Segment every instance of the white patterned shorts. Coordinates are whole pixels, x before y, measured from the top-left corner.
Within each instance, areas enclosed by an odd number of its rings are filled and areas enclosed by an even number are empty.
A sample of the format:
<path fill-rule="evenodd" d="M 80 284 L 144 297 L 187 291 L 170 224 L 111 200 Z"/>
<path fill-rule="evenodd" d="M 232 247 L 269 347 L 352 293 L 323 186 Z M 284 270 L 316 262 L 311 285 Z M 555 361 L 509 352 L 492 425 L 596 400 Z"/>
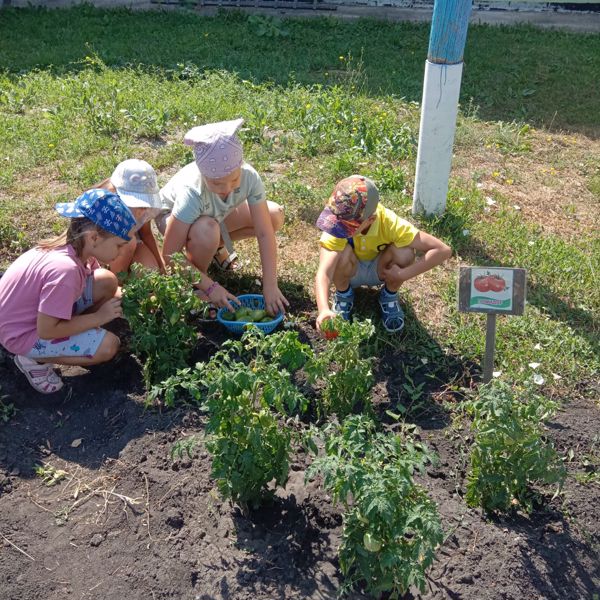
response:
<path fill-rule="evenodd" d="M 75 335 L 62 338 L 50 339 L 38 339 L 31 350 L 26 356 L 32 359 L 41 358 L 66 357 L 86 357 L 90 358 L 94 356 L 98 349 L 107 332 L 101 328 L 94 328 Z M 73 306 L 73 314 L 77 315 L 82 313 L 93 304 L 93 274 L 87 277 L 85 287 L 82 296 L 77 300 Z"/>

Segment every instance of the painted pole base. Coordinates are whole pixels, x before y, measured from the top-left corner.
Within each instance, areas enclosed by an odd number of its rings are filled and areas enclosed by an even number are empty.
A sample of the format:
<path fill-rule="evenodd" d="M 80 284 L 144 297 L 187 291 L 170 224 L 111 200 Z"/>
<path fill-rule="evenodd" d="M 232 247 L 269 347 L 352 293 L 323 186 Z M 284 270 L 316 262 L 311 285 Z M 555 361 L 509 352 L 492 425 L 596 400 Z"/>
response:
<path fill-rule="evenodd" d="M 463 63 L 452 65 L 436 64 L 426 60 L 416 171 L 415 185 L 412 210 L 413 214 L 439 215 L 445 212 L 457 114 Z"/>

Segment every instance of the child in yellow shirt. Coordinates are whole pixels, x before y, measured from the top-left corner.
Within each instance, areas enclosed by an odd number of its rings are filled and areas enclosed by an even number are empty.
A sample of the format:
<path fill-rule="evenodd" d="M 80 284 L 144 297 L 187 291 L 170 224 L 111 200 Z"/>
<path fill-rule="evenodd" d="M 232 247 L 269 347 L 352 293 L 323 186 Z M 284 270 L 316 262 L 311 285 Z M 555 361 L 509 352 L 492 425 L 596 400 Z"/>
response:
<path fill-rule="evenodd" d="M 398 291 L 403 282 L 429 270 L 443 262 L 451 256 L 451 249 L 439 239 L 421 231 L 379 203 L 379 193 L 373 181 L 361 175 L 353 175 L 338 182 L 316 224 L 321 231 L 319 265 L 315 281 L 315 291 L 318 309 L 317 329 L 321 330 L 322 322 L 338 314 L 348 321 L 352 312 L 354 300 L 354 288 L 362 286 L 381 286 L 379 301 L 384 329 L 391 332 L 400 331 L 404 325 L 404 314 L 399 302 Z M 333 308 L 329 307 L 329 290 L 332 282 L 335 288 Z M 421 258 L 415 262 L 415 251 L 423 253 Z"/>

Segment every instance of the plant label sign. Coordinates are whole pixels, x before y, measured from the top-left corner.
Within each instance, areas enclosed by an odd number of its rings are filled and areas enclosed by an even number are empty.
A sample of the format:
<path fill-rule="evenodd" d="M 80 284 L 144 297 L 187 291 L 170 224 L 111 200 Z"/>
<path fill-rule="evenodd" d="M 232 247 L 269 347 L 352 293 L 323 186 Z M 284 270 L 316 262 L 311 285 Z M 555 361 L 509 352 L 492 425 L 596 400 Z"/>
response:
<path fill-rule="evenodd" d="M 518 268 L 490 267 L 474 267 L 460 267 L 459 278 L 458 309 L 462 312 L 478 312 L 487 313 L 485 353 L 483 367 L 483 382 L 488 383 L 492 379 L 493 372 L 496 330 L 496 314 L 522 315 L 524 311 L 526 290 L 526 270 Z"/>
<path fill-rule="evenodd" d="M 459 296 L 458 307 L 460 312 L 479 312 L 501 314 L 522 315 L 524 311 L 526 291 L 526 270 L 517 268 L 474 267 L 460 267 L 459 282 Z"/>

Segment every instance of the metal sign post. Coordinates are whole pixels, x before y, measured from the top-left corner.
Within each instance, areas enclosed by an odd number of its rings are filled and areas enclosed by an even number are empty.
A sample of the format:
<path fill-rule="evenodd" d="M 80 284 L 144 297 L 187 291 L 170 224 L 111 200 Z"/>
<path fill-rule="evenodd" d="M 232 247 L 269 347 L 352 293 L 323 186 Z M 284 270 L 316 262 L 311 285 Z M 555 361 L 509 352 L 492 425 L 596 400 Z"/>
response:
<path fill-rule="evenodd" d="M 526 270 L 518 268 L 490 267 L 460 267 L 458 290 L 458 310 L 462 312 L 481 312 L 487 314 L 485 352 L 483 370 L 483 382 L 488 383 L 492 379 L 494 363 L 496 328 L 496 314 L 522 315 L 524 311 L 526 292 Z"/>

